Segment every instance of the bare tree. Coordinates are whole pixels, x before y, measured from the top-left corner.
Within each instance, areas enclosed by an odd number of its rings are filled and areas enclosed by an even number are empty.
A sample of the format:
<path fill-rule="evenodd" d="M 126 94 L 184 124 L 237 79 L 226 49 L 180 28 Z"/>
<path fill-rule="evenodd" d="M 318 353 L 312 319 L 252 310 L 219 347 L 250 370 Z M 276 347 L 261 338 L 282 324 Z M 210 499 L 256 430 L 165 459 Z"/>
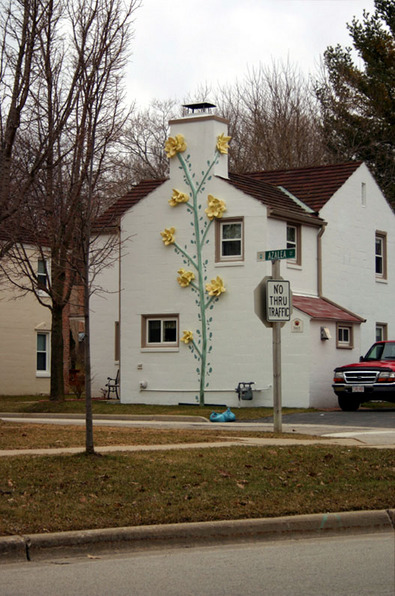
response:
<path fill-rule="evenodd" d="M 242 172 L 266 169 L 279 169 L 300 167 L 325 163 L 327 156 L 323 143 L 318 119 L 316 102 L 310 84 L 297 69 L 288 63 L 282 64 L 273 63 L 271 68 L 260 65 L 257 69 L 252 69 L 242 82 L 236 82 L 233 86 L 220 88 L 215 100 L 221 114 L 230 121 L 229 130 L 233 139 L 229 152 L 230 166 L 233 171 Z"/>
<path fill-rule="evenodd" d="M 73 286 L 83 284 L 86 346 L 85 364 L 87 427 L 86 452 L 93 452 L 89 344 L 89 302 L 90 288 L 89 269 L 93 259 L 103 264 L 112 247 L 92 248 L 91 223 L 101 210 L 101 201 L 105 193 L 107 159 L 112 145 L 119 137 L 127 116 L 123 108 L 122 78 L 131 32 L 131 17 L 139 5 L 139 0 L 130 0 L 125 4 L 120 0 L 76 0 L 66 5 L 62 0 L 49 0 L 45 23 L 40 35 L 39 53 L 37 59 L 40 75 L 32 91 L 29 106 L 32 116 L 31 123 L 24 137 L 26 161 L 41 153 L 45 144 L 45 160 L 32 185 L 28 203 L 22 211 L 30 246 L 36 247 L 32 254 L 24 242 L 15 242 L 13 250 L 9 253 L 8 276 L 23 291 L 34 291 L 41 303 L 51 309 L 52 317 L 51 350 L 51 399 L 62 399 L 64 390 L 62 321 L 65 307 L 69 303 Z M 42 288 L 37 270 L 37 253 L 48 266 L 46 270 L 47 284 Z"/>
<path fill-rule="evenodd" d="M 0 5 L 0 259 L 13 243 L 7 232 L 12 225 L 10 220 L 16 215 L 32 179 L 33 167 L 22 174 L 18 172 L 13 158 L 18 139 L 18 129 L 27 127 L 31 116 L 25 109 L 29 96 L 30 86 L 34 84 L 37 73 L 35 62 L 47 2 L 39 0 L 1 0 Z M 35 168 L 39 163 L 35 162 Z"/>
<path fill-rule="evenodd" d="M 128 191 L 132 185 L 137 183 L 144 179 L 157 179 L 166 177 L 168 173 L 168 160 L 165 155 L 164 145 L 169 133 L 169 120 L 178 116 L 180 112 L 178 104 L 175 100 L 160 101 L 155 99 L 148 108 L 140 111 L 134 110 L 129 119 L 119 140 L 117 151 L 113 156 L 113 180 L 115 193 L 120 196 Z"/>

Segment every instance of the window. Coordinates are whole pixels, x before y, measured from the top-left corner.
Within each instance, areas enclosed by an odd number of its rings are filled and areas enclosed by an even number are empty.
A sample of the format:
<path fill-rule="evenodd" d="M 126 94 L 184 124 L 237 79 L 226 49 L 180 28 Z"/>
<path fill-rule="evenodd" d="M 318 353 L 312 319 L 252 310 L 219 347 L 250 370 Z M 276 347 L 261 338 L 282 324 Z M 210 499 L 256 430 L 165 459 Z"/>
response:
<path fill-rule="evenodd" d="M 224 219 L 216 222 L 216 261 L 240 261 L 244 259 L 244 223 L 242 219 Z"/>
<path fill-rule="evenodd" d="M 382 232 L 376 232 L 375 243 L 375 270 L 376 278 L 381 279 L 386 279 L 387 277 L 386 239 L 386 233 Z"/>
<path fill-rule="evenodd" d="M 119 321 L 116 321 L 115 324 L 114 346 L 114 360 L 119 363 L 120 357 L 120 328 Z"/>
<path fill-rule="evenodd" d="M 36 372 L 37 376 L 49 376 L 50 372 L 50 366 L 49 349 L 50 345 L 49 338 L 49 333 L 37 333 L 36 359 Z"/>
<path fill-rule="evenodd" d="M 383 323 L 376 323 L 376 341 L 383 341 L 387 340 L 388 337 L 387 324 Z"/>
<path fill-rule="evenodd" d="M 366 183 L 362 182 L 361 185 L 361 203 L 363 207 L 366 207 Z"/>
<path fill-rule="evenodd" d="M 286 249 L 295 249 L 295 258 L 289 260 L 288 262 L 296 264 L 301 265 L 301 226 L 293 224 L 287 224 L 287 244 Z"/>
<path fill-rule="evenodd" d="M 37 282 L 40 289 L 46 289 L 47 287 L 47 264 L 45 260 L 43 259 L 38 259 L 37 270 Z"/>
<path fill-rule="evenodd" d="M 178 347 L 178 315 L 167 315 L 163 316 L 157 315 L 144 315 L 142 318 L 142 347 Z"/>
<path fill-rule="evenodd" d="M 353 335 L 352 331 L 353 331 L 352 325 L 337 324 L 337 348 L 353 348 Z"/>

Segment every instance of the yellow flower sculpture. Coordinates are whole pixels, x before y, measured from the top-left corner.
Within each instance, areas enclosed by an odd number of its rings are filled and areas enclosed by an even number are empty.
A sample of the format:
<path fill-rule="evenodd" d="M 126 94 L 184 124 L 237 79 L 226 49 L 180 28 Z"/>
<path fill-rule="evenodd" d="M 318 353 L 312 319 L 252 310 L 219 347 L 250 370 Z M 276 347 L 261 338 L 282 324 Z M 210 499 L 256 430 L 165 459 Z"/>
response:
<path fill-rule="evenodd" d="M 225 136 L 223 132 L 222 134 L 217 137 L 217 143 L 216 147 L 220 154 L 227 154 L 228 152 L 229 145 L 228 144 L 231 139 L 231 136 Z"/>
<path fill-rule="evenodd" d="M 172 158 L 178 153 L 184 152 L 187 147 L 183 135 L 179 134 L 174 137 L 169 137 L 165 144 L 165 151 L 168 158 Z"/>
<path fill-rule="evenodd" d="M 180 341 L 184 342 L 185 344 L 189 344 L 192 340 L 193 342 L 193 333 L 190 331 L 184 330 L 183 333 L 184 334 Z"/>
<path fill-rule="evenodd" d="M 223 213 L 226 211 L 226 205 L 224 201 L 217 198 L 211 195 L 208 195 L 208 206 L 205 210 L 207 217 L 211 220 L 215 218 L 221 218 Z"/>
<path fill-rule="evenodd" d="M 173 189 L 173 193 L 171 199 L 168 201 L 171 207 L 174 207 L 181 203 L 185 203 L 189 201 L 189 197 L 187 194 L 180 191 L 176 189 Z"/>
<path fill-rule="evenodd" d="M 187 271 L 182 268 L 178 270 L 179 277 L 177 279 L 178 282 L 181 287 L 188 287 L 193 280 L 195 279 L 195 274 L 191 271 Z"/>
<path fill-rule="evenodd" d="M 174 236 L 175 232 L 175 227 L 170 227 L 172 228 L 166 228 L 162 233 L 161 231 L 162 240 L 166 246 L 171 245 L 169 244 L 174 244 L 175 240 Z"/>
<path fill-rule="evenodd" d="M 217 276 L 216 279 L 212 279 L 211 282 L 206 284 L 206 290 L 210 296 L 219 296 L 226 291 L 221 277 Z"/>

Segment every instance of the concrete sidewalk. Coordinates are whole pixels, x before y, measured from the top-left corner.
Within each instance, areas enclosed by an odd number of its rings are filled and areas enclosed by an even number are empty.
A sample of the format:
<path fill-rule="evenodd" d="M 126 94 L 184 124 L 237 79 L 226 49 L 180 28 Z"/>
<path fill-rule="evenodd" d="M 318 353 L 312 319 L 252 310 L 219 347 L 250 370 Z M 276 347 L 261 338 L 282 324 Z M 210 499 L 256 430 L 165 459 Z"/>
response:
<path fill-rule="evenodd" d="M 309 441 L 302 439 L 297 435 L 309 435 L 316 438 L 322 444 L 326 444 L 395 449 L 395 429 L 386 429 L 366 427 L 346 426 L 335 426 L 319 424 L 290 424 L 283 422 L 282 427 L 283 433 L 289 435 L 285 438 L 274 438 L 264 437 L 265 433 L 273 433 L 273 423 L 260 422 L 210 423 L 208 419 L 198 416 L 175 416 L 153 415 L 146 416 L 114 415 L 94 415 L 94 426 L 144 427 L 163 429 L 217 430 L 226 431 L 231 435 L 247 431 L 262 433 L 262 439 L 247 439 L 255 441 L 257 445 L 270 445 L 311 444 L 313 438 Z M 85 424 L 84 414 L 32 414 L 0 413 L 0 419 L 12 422 L 67 425 L 81 425 Z M 239 445 L 247 440 L 239 437 L 234 441 Z M 13 455 L 9 452 L 2 452 L 0 455 Z M 228 446 L 232 444 L 230 439 L 225 442 Z M 133 450 L 138 448 L 131 447 L 125 450 Z M 149 446 L 152 450 L 160 447 Z M 19 450 L 19 456 L 23 453 Z"/>
<path fill-rule="evenodd" d="M 271 518 L 221 521 L 113 528 L 97 530 L 72 531 L 46 534 L 0 537 L 0 563 L 23 562 L 67 558 L 73 556 L 81 556 L 95 558 L 99 556 L 110 556 L 121 552 L 147 549 L 210 545 L 263 540 L 296 539 L 331 536 L 342 534 L 353 534 L 387 532 L 394 532 L 395 518 L 395 510 L 328 513 Z"/>

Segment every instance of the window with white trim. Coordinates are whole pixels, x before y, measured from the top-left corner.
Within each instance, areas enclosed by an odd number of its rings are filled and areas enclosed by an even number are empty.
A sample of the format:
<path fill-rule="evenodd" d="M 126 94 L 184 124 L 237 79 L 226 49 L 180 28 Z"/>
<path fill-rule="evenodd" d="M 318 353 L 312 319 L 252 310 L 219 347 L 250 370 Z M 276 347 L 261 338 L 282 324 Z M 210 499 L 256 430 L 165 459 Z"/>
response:
<path fill-rule="evenodd" d="M 387 256 L 386 237 L 386 233 L 382 232 L 376 232 L 375 241 L 375 270 L 376 278 L 381 279 L 387 279 Z"/>
<path fill-rule="evenodd" d="M 37 261 L 37 271 L 36 275 L 37 279 L 37 293 L 39 296 L 43 296 L 47 295 L 47 291 L 49 284 L 49 278 L 50 272 L 49 274 L 50 261 L 46 259 L 40 258 Z"/>
<path fill-rule="evenodd" d="M 337 348 L 353 348 L 353 328 L 351 324 L 350 325 L 342 324 L 337 324 Z"/>
<path fill-rule="evenodd" d="M 288 262 L 296 264 L 301 265 L 301 226 L 297 224 L 293 224 L 287 223 L 287 242 L 286 249 L 295 249 L 295 256 L 293 259 L 289 259 Z"/>
<path fill-rule="evenodd" d="M 383 323 L 376 323 L 376 341 L 384 341 L 388 339 L 388 328 L 387 324 Z"/>
<path fill-rule="evenodd" d="M 178 315 L 143 315 L 142 320 L 142 347 L 177 347 L 179 343 L 178 339 L 179 335 L 178 328 Z"/>
<path fill-rule="evenodd" d="M 50 336 L 49 332 L 37 332 L 36 337 L 36 376 L 49 376 L 50 372 Z"/>
<path fill-rule="evenodd" d="M 244 260 L 244 222 L 242 218 L 238 218 L 236 219 L 225 219 L 217 220 L 216 226 L 216 261 L 239 261 Z"/>

